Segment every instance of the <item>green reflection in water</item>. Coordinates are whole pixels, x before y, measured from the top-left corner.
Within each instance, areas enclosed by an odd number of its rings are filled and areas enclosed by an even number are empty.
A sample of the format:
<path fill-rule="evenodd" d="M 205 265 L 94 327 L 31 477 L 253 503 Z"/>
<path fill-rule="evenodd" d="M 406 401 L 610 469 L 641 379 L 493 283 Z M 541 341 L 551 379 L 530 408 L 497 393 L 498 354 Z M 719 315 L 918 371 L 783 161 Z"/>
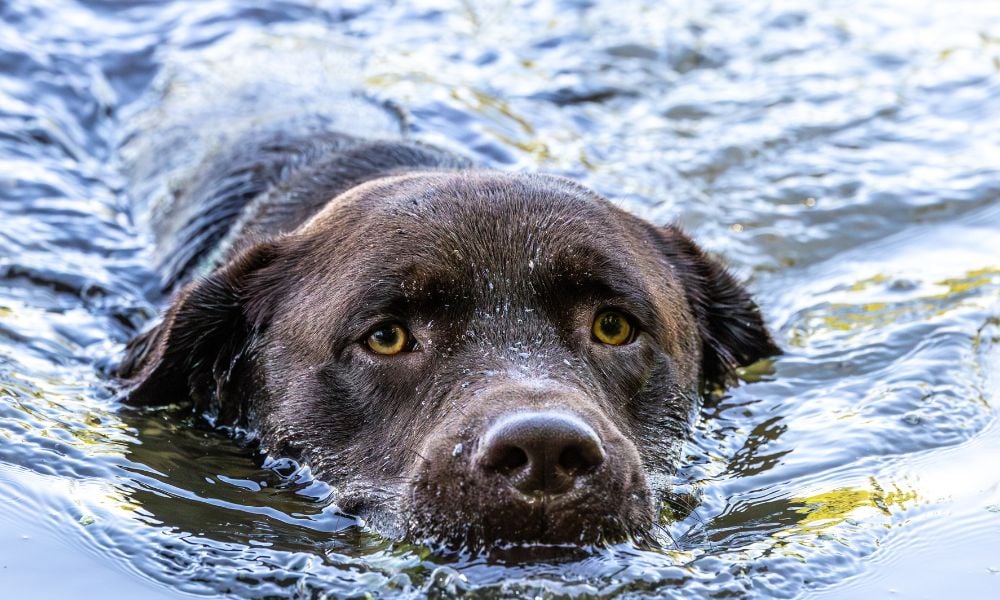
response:
<path fill-rule="evenodd" d="M 1000 295 L 1000 268 L 987 267 L 968 271 L 963 276 L 936 281 L 933 285 L 944 290 L 898 301 L 880 301 L 856 303 L 839 302 L 823 304 L 805 313 L 801 324 L 791 332 L 790 343 L 796 346 L 806 346 L 811 338 L 830 332 L 860 333 L 895 324 L 929 319 L 940 316 L 964 306 L 980 306 L 986 298 Z M 847 292 L 861 292 L 877 286 L 891 285 L 892 278 L 880 274 L 857 282 L 847 288 Z"/>
<path fill-rule="evenodd" d="M 796 500 L 803 506 L 794 510 L 805 516 L 795 525 L 780 533 L 779 537 L 799 535 L 813 535 L 818 534 L 847 520 L 854 511 L 866 507 L 873 507 L 885 516 L 891 516 L 893 506 L 904 510 L 907 503 L 914 503 L 919 499 L 915 490 L 904 490 L 892 483 L 892 490 L 886 491 L 873 477 L 870 481 L 870 489 L 842 487 Z"/>

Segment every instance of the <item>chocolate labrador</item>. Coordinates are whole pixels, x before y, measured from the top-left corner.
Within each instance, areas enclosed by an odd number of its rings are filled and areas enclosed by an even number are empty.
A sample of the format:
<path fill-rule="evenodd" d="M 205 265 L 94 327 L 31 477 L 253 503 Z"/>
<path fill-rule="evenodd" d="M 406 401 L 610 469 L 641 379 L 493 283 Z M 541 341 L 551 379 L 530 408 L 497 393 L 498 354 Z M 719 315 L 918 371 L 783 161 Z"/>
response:
<path fill-rule="evenodd" d="M 389 536 L 481 549 L 504 544 L 592 544 L 642 536 L 653 526 L 658 497 L 651 485 L 673 470 L 703 385 L 731 383 L 735 369 L 778 352 L 748 292 L 677 227 L 653 225 L 620 209 L 590 189 L 560 176 L 502 172 L 479 167 L 447 150 L 405 139 L 369 140 L 314 126 L 295 133 L 273 123 L 232 138 L 224 151 L 212 153 L 170 200 L 189 210 L 159 229 L 164 289 L 174 295 L 161 321 L 131 342 L 118 369 L 131 402 L 151 405 L 184 402 L 220 423 L 255 431 L 264 451 L 299 458 L 337 489 L 337 504 Z"/>

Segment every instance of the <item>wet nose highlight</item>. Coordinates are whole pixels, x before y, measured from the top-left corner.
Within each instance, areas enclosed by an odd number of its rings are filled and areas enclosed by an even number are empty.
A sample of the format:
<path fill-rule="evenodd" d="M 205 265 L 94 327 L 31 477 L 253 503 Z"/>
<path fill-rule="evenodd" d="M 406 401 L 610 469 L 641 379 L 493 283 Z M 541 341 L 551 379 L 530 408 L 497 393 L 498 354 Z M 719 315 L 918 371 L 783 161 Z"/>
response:
<path fill-rule="evenodd" d="M 488 473 L 505 477 L 513 487 L 526 494 L 558 494 L 568 491 L 579 477 L 592 472 L 604 462 L 605 455 L 600 438 L 591 426 L 575 415 L 557 412 L 520 412 L 502 417 L 487 430 L 480 442 L 479 467 Z"/>

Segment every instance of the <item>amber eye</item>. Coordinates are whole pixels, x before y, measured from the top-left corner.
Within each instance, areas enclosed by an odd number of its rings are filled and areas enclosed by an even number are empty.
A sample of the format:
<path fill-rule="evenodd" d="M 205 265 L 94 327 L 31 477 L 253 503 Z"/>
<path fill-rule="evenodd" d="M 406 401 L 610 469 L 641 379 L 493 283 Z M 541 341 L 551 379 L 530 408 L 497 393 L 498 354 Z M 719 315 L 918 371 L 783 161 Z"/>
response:
<path fill-rule="evenodd" d="M 401 352 L 410 345 L 410 337 L 406 329 L 402 326 L 398 324 L 393 323 L 380 326 L 370 333 L 366 341 L 367 346 L 373 351 L 379 354 L 386 355 L 395 355 Z"/>
<path fill-rule="evenodd" d="M 617 346 L 627 344 L 633 340 L 633 333 L 634 329 L 629 320 L 623 313 L 613 310 L 606 310 L 597 314 L 592 326 L 592 333 L 595 339 L 604 344 Z"/>

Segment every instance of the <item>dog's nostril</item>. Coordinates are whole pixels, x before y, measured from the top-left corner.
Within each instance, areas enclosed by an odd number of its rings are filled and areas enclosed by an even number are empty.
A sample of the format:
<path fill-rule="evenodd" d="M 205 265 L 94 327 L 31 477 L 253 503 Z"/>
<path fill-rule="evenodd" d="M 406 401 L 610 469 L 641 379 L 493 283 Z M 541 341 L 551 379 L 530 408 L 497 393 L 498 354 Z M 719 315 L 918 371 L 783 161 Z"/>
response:
<path fill-rule="evenodd" d="M 494 461 L 494 466 L 499 470 L 510 472 L 514 471 L 528 464 L 528 457 L 524 450 L 515 446 L 507 446 L 500 451 Z"/>
<path fill-rule="evenodd" d="M 516 488 L 525 493 L 543 492 L 549 494 L 562 493 L 572 488 L 575 480 L 597 468 L 605 459 L 600 438 L 590 426 L 573 415 L 551 412 L 513 413 L 500 419 L 483 435 L 476 463 L 486 472 L 502 475 Z"/>
<path fill-rule="evenodd" d="M 559 456 L 558 466 L 570 475 L 577 476 L 582 474 L 598 466 L 603 460 L 603 456 L 596 447 L 588 447 L 575 445 L 571 445 L 564 449 Z"/>

